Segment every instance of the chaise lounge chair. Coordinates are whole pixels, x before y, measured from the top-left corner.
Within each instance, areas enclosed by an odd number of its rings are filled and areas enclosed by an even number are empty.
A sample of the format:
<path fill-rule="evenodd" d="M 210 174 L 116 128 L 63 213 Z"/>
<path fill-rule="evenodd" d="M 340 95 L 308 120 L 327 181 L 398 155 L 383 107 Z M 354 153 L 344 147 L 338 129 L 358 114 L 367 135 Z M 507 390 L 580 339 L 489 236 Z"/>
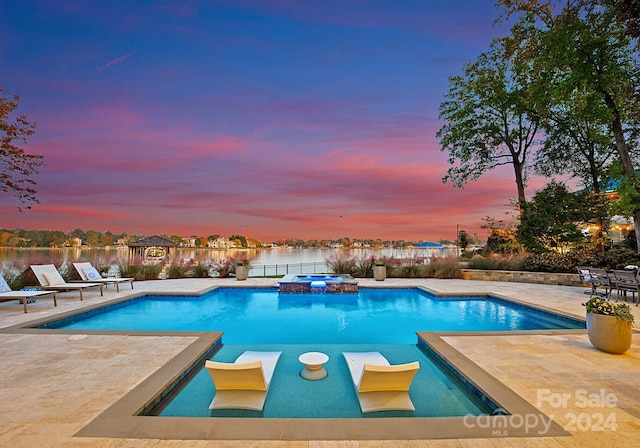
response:
<path fill-rule="evenodd" d="M 238 357 L 234 363 L 225 363 L 206 360 L 205 367 L 211 376 L 217 391 L 208 409 L 244 409 L 262 411 L 273 374 L 281 352 L 270 352 L 246 351 Z"/>
<path fill-rule="evenodd" d="M 32 270 L 36 276 L 42 288 L 47 289 L 65 290 L 66 291 L 75 290 L 79 291 L 81 302 L 83 299 L 83 290 L 93 288 L 100 288 L 100 295 L 103 296 L 103 283 L 67 283 L 60 274 L 53 263 L 48 265 L 31 265 Z"/>
<path fill-rule="evenodd" d="M 409 389 L 415 375 L 420 367 L 418 361 L 406 364 L 390 365 L 387 359 L 378 352 L 344 352 L 343 355 L 347 363 L 358 397 L 362 413 L 391 410 L 401 410 L 416 411 L 409 395 Z"/>
<path fill-rule="evenodd" d="M 119 292 L 119 284 L 121 283 L 130 282 L 131 286 L 131 289 L 133 289 L 133 284 L 134 278 L 126 277 L 128 278 L 103 278 L 97 270 L 90 262 L 79 262 L 73 264 L 76 270 L 80 276 L 83 282 L 90 282 L 103 283 L 106 285 L 112 283 L 116 286 L 116 291 Z"/>
<path fill-rule="evenodd" d="M 56 295 L 57 291 L 13 291 L 9 286 L 5 279 L 0 274 L 0 301 L 18 300 L 22 300 L 24 309 L 24 313 L 27 313 L 27 305 L 29 301 L 35 298 L 53 297 L 54 306 L 57 306 Z"/>

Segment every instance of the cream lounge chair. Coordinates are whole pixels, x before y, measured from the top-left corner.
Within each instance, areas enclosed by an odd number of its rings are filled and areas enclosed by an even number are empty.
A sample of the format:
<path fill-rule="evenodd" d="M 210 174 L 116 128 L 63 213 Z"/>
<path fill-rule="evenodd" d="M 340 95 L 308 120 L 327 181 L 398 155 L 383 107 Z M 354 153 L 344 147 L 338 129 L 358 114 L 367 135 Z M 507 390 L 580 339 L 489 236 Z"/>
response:
<path fill-rule="evenodd" d="M 246 351 L 238 357 L 234 363 L 225 363 L 206 360 L 205 367 L 211 376 L 215 386 L 216 393 L 208 409 L 244 409 L 262 411 L 273 374 L 281 352 Z"/>
<path fill-rule="evenodd" d="M 83 290 L 93 288 L 100 288 L 100 295 L 103 296 L 103 284 L 99 283 L 67 283 L 60 274 L 53 264 L 47 265 L 32 265 L 30 266 L 37 278 L 42 288 L 47 289 L 52 289 L 68 291 L 73 290 L 79 291 L 81 302 L 83 299 Z"/>
<path fill-rule="evenodd" d="M 406 364 L 396 365 L 390 365 L 387 359 L 378 352 L 344 352 L 343 355 L 347 363 L 358 397 L 362 413 L 391 410 L 403 410 L 414 411 L 415 409 L 409 395 L 410 386 L 420 366 L 418 361 Z"/>
<path fill-rule="evenodd" d="M 24 309 L 24 313 L 27 313 L 27 305 L 30 300 L 37 298 L 53 297 L 54 306 L 57 306 L 56 295 L 57 291 L 13 291 L 4 278 L 0 274 L 0 301 L 18 300 L 22 300 Z"/>
<path fill-rule="evenodd" d="M 122 283 L 130 282 L 131 286 L 131 289 L 133 289 L 133 284 L 134 278 L 103 278 L 97 270 L 90 262 L 80 262 L 76 263 L 73 263 L 74 267 L 84 282 L 90 282 L 103 283 L 106 285 L 112 283 L 116 286 L 116 291 L 119 292 L 119 284 Z"/>

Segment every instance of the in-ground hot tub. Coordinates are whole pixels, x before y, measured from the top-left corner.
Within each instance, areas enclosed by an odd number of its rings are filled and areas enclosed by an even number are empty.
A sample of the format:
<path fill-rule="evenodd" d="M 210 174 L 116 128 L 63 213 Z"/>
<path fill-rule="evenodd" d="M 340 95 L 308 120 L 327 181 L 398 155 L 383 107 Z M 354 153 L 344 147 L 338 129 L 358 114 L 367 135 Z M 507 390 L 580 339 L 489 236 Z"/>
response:
<path fill-rule="evenodd" d="M 316 275 L 308 275 L 290 274 L 283 277 L 279 282 L 279 292 L 317 292 L 340 293 L 351 292 L 358 293 L 358 282 L 353 279 L 350 275 L 340 274 L 342 275 L 330 275 L 326 274 Z"/>

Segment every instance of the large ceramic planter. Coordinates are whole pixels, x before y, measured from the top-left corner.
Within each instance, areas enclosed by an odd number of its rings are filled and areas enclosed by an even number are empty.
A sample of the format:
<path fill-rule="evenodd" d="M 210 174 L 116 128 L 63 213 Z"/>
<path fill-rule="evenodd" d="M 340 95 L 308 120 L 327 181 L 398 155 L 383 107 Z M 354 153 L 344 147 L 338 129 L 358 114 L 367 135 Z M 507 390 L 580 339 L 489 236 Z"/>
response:
<path fill-rule="evenodd" d="M 386 277 L 386 266 L 374 266 L 373 269 L 374 279 L 377 281 L 384 281 Z"/>
<path fill-rule="evenodd" d="M 235 272 L 236 278 L 238 281 L 242 281 L 247 279 L 248 275 L 248 266 L 238 266 L 238 264 L 235 268 Z"/>
<path fill-rule="evenodd" d="M 630 348 L 632 341 L 632 327 L 630 323 L 614 316 L 591 313 L 587 313 L 586 318 L 588 334 L 590 342 L 598 349 L 605 352 L 615 354 L 621 354 L 625 352 Z"/>

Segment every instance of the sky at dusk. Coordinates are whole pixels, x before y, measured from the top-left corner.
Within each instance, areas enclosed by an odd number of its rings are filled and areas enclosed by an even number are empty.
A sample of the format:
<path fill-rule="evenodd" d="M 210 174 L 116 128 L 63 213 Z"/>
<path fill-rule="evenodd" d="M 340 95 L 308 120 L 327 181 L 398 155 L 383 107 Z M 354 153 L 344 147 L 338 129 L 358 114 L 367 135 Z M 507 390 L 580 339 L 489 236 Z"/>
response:
<path fill-rule="evenodd" d="M 13 196 L 0 194 L 0 227 L 70 231 L 74 229 L 165 235 L 245 235 L 268 241 L 284 238 L 327 239 L 344 237 L 419 240 L 455 239 L 457 226 L 483 238 L 482 217 L 491 216 L 502 219 L 517 191 L 509 168 L 493 171 L 461 190 L 441 182 L 449 165 L 435 135 L 442 124 L 437 111 L 448 88 L 448 79 L 488 48 L 491 38 L 509 33 L 506 27 L 493 24 L 499 13 L 492 0 L 333 0 L 299 1 L 290 0 L 154 1 L 3 0 L 0 4 L 0 82 L 5 96 L 20 95 L 19 113 L 38 123 L 36 132 L 22 148 L 46 158 L 36 178 L 40 203 L 20 214 Z M 534 179 L 526 193 L 533 194 Z"/>

